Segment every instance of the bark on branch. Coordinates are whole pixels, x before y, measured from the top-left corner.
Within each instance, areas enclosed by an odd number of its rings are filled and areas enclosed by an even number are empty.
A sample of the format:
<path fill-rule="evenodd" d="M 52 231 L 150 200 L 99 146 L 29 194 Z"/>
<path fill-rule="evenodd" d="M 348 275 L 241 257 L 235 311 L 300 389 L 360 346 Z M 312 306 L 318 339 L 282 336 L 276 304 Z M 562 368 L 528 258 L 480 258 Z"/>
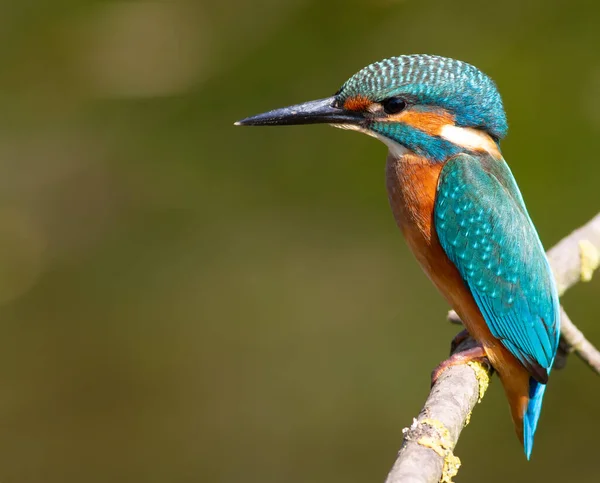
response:
<path fill-rule="evenodd" d="M 461 462 L 453 453 L 462 429 L 468 424 L 472 411 L 487 389 L 491 367 L 473 362 L 466 365 L 453 366 L 444 371 L 433 386 L 422 410 L 411 426 L 403 430 L 404 440 L 395 462 L 385 483 L 448 483 L 457 472 Z M 561 296 L 568 288 L 580 281 L 589 281 L 594 271 L 600 264 L 600 213 L 585 225 L 567 236 L 547 252 Z M 568 352 L 574 352 L 596 372 L 600 375 L 600 352 L 590 343 L 570 320 L 561 307 L 561 347 Z M 470 338 L 457 347 L 454 351 L 462 351 L 474 343 Z M 451 311 L 448 316 L 451 321 L 460 323 L 457 313 Z"/>

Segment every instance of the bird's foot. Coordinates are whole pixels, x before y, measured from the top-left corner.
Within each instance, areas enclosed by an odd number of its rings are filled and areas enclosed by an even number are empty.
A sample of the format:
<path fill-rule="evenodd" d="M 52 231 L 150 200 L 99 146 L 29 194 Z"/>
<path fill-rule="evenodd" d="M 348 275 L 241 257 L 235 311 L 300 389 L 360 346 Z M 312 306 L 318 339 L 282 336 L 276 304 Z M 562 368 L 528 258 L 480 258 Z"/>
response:
<path fill-rule="evenodd" d="M 553 365 L 553 369 L 559 370 L 565 368 L 567 363 L 568 356 L 573 350 L 569 343 L 567 343 L 561 335 L 557 352 Z"/>
<path fill-rule="evenodd" d="M 460 344 L 466 340 L 470 335 L 466 329 L 464 329 L 456 335 L 453 339 L 451 343 L 451 347 L 450 352 L 452 354 Z"/>
<path fill-rule="evenodd" d="M 483 363 L 487 365 L 489 364 L 484 348 L 480 344 L 473 347 L 454 354 L 438 365 L 436 369 L 432 372 L 431 383 L 432 388 L 444 371 L 449 368 L 456 365 L 466 364 L 469 362 L 475 361 Z M 461 336 L 464 340 L 465 336 L 462 336 L 462 332 L 457 335 L 457 337 Z"/>

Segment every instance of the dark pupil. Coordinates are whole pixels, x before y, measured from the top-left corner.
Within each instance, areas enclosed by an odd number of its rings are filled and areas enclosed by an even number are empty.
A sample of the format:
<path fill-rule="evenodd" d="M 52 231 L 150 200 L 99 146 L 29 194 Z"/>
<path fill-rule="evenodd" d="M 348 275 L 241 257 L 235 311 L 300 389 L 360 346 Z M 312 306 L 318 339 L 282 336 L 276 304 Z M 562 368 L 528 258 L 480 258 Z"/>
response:
<path fill-rule="evenodd" d="M 382 103 L 385 113 L 390 114 L 395 114 L 400 112 L 405 109 L 406 103 L 403 99 L 395 97 L 386 100 Z"/>

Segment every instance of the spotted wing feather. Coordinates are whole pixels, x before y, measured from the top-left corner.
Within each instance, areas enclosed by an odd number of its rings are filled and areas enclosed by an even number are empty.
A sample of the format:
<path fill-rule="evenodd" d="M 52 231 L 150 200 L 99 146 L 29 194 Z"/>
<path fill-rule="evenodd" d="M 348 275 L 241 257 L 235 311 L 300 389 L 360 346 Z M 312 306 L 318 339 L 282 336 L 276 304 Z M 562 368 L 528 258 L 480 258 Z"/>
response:
<path fill-rule="evenodd" d="M 469 288 L 492 334 L 524 365 L 535 380 L 545 383 L 557 350 L 559 333 L 558 298 L 553 276 L 537 233 L 530 219 L 515 181 L 505 161 L 486 157 L 460 155 L 447 162 L 440 175 L 434 215 L 436 232 L 443 249 L 458 269 L 464 281 Z"/>

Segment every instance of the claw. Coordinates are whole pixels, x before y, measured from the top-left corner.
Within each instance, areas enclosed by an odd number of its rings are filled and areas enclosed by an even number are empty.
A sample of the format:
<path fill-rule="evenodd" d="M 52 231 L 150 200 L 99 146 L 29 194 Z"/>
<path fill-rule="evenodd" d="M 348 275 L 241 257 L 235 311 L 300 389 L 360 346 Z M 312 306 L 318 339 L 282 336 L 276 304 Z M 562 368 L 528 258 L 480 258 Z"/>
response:
<path fill-rule="evenodd" d="M 451 343 L 451 347 L 450 351 L 451 355 L 461 343 L 467 339 L 470 335 L 466 329 L 464 329 L 456 335 L 453 339 Z"/>

